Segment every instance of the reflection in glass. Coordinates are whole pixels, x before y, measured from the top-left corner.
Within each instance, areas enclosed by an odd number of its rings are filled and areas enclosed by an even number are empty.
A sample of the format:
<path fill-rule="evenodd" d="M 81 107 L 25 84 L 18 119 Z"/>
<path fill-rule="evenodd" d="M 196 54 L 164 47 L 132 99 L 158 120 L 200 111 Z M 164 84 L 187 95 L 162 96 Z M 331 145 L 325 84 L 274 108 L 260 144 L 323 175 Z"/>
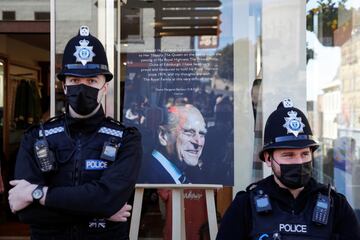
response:
<path fill-rule="evenodd" d="M 160 125 L 165 123 L 169 107 L 189 104 L 194 105 L 202 114 L 207 124 L 208 132 L 202 157 L 204 163 L 202 167 L 208 170 L 202 170 L 202 177 L 198 176 L 194 179 L 200 183 L 221 183 L 225 185 L 233 185 L 233 155 L 229 153 L 233 140 L 233 83 L 234 79 L 233 66 L 232 4 L 215 1 L 204 2 L 192 1 L 164 2 L 164 5 L 153 2 L 131 1 L 122 7 L 122 21 L 121 38 L 123 42 L 121 59 L 122 75 L 125 80 L 125 88 L 123 120 L 127 124 L 137 126 L 143 132 L 145 156 L 151 153 L 158 143 L 156 132 Z M 220 137 L 225 144 L 218 145 Z M 142 42 L 132 41 L 140 38 Z"/>
<path fill-rule="evenodd" d="M 1 11 L 0 12 L 0 21 L 37 21 L 42 20 L 50 21 L 50 13 L 49 9 L 50 5 L 50 0 L 31 0 L 27 1 L 19 0 L 0 0 Z"/>
<path fill-rule="evenodd" d="M 307 100 L 309 113 L 314 131 L 321 143 L 321 149 L 315 154 L 315 165 L 316 169 L 315 176 L 321 181 L 334 184 L 338 192 L 343 193 L 355 209 L 360 209 L 360 164 L 359 160 L 360 132 L 360 70 L 359 66 L 360 48 L 360 10 L 358 5 L 354 5 L 356 1 L 312 1 L 307 2 Z"/>
<path fill-rule="evenodd" d="M 4 180 L 2 172 L 3 172 L 3 167 L 5 159 L 4 148 L 4 142 L 5 142 L 3 137 L 4 127 L 4 100 L 5 98 L 4 93 L 4 89 L 5 85 L 4 84 L 5 72 L 4 67 L 5 63 L 1 58 L 0 61 L 0 156 L 0 194 L 2 195 L 4 191 Z M 0 218 L 1 220 L 4 216 L 4 212 L 0 210 Z M 0 206 L 2 205 L 2 201 L 0 201 Z"/>
<path fill-rule="evenodd" d="M 149 172 L 147 166 L 154 161 L 152 153 L 156 152 L 181 169 L 182 173 L 180 178 L 184 176 L 193 183 L 221 183 L 228 186 L 233 185 L 233 153 L 234 75 L 233 67 L 234 52 L 232 12 L 233 5 L 232 1 L 144 1 L 134 0 L 121 7 L 121 79 L 125 81 L 125 92 L 123 99 L 122 119 L 128 125 L 134 125 L 142 131 L 144 155 L 143 162 L 145 175 L 140 174 L 140 181 L 150 181 L 146 173 Z M 177 111 L 177 106 L 191 106 L 195 107 L 205 121 L 207 134 L 195 134 L 191 140 L 198 141 L 197 148 L 203 149 L 195 166 L 181 167 L 177 160 L 176 149 L 184 150 L 190 138 L 177 133 L 183 128 L 188 129 L 192 126 L 177 126 L 178 131 L 172 131 L 172 137 L 185 141 L 176 146 L 158 135 L 159 129 L 167 129 L 167 117 Z M 167 190 L 149 191 L 145 194 L 146 209 L 143 213 L 144 228 L 140 228 L 140 237 L 153 236 L 171 239 L 171 191 Z M 189 190 L 185 191 L 186 239 L 207 239 L 208 232 L 206 223 L 204 191 Z M 148 220 L 157 221 L 153 214 L 160 212 L 164 220 L 164 235 Z M 166 152 L 161 145 L 161 140 L 170 146 Z M 185 122 L 185 114 L 179 113 L 181 121 Z M 199 152 L 193 148 L 192 155 Z M 192 154 L 186 153 L 184 158 Z"/>
<path fill-rule="evenodd" d="M 255 71 L 250 75 L 254 77 L 250 91 L 252 107 L 254 122 L 254 139 L 253 162 L 252 181 L 255 182 L 263 178 L 263 162 L 259 158 L 258 152 L 260 152 L 262 148 L 262 131 L 263 125 L 262 102 L 262 94 L 263 96 L 262 87 L 262 45 L 261 41 L 262 37 L 262 33 L 261 29 L 262 23 L 262 1 L 250 1 L 250 10 L 249 19 L 251 22 L 252 29 L 250 38 L 254 39 L 253 46 L 254 50 L 255 48 L 254 55 L 250 59 L 254 61 L 249 63 Z"/>
<path fill-rule="evenodd" d="M 56 73 L 60 72 L 62 61 L 63 51 L 67 42 L 78 33 L 80 26 L 84 25 L 89 27 L 91 34 L 99 38 L 98 33 L 99 35 L 97 24 L 98 26 L 98 16 L 100 9 L 100 7 L 97 0 L 90 0 L 92 1 L 84 0 L 77 1 L 67 0 L 61 1 L 55 1 L 56 20 L 55 28 L 56 36 L 56 47 L 55 51 L 56 65 Z M 63 91 L 62 82 L 56 79 L 55 88 L 56 86 L 55 97 L 56 98 L 55 105 L 55 115 L 61 115 L 65 110 L 65 97 Z M 79 14 L 79 9 L 82 9 L 82 14 Z"/>
<path fill-rule="evenodd" d="M 0 103 L 1 113 L 2 111 L 2 109 L 4 105 L 4 63 L 1 59 L 0 61 Z M 2 114 L 1 115 L 1 126 L 2 124 Z"/>

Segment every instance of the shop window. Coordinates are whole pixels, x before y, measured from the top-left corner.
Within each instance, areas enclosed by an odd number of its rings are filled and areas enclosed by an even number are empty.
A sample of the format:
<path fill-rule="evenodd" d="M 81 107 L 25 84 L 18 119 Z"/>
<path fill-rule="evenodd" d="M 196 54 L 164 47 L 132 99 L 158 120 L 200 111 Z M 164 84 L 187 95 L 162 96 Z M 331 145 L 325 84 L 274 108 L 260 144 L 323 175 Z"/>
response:
<path fill-rule="evenodd" d="M 126 8 L 121 8 L 121 41 L 129 42 L 138 41 L 142 39 L 141 28 L 141 21 L 140 14 L 141 16 L 141 11 L 140 9 Z"/>
<path fill-rule="evenodd" d="M 307 21 L 308 30 L 307 41 L 309 46 L 314 46 L 313 51 L 316 58 L 308 62 L 307 68 L 308 84 L 317 83 L 313 86 L 317 88 L 316 94 L 311 96 L 314 100 L 314 112 L 318 112 L 313 119 L 313 126 L 320 126 L 314 128 L 314 133 L 320 141 L 321 146 L 314 160 L 319 170 L 318 180 L 334 185 L 339 193 L 344 194 L 351 205 L 358 213 L 360 208 L 360 190 L 359 186 L 360 179 L 359 175 L 360 163 L 360 138 L 359 131 L 360 123 L 359 76 L 358 60 L 360 56 L 359 48 L 360 44 L 359 32 L 358 30 L 360 11 L 354 2 L 338 1 L 335 5 L 335 1 L 318 0 L 311 0 L 306 2 L 308 14 Z M 326 41 L 331 37 L 333 41 Z M 326 85 L 326 91 L 322 91 Z"/>
<path fill-rule="evenodd" d="M 35 12 L 34 14 L 35 16 L 34 15 L 35 20 L 50 20 L 50 12 Z"/>
<path fill-rule="evenodd" d="M 16 16 L 15 11 L 3 11 L 2 14 L 2 20 L 10 21 L 15 20 L 16 20 Z"/>

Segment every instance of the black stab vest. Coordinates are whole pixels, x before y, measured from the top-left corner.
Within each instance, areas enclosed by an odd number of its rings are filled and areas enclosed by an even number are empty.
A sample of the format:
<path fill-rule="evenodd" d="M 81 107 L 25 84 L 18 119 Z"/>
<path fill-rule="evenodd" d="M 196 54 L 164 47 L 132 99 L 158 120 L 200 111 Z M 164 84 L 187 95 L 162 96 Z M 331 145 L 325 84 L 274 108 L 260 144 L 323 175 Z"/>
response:
<path fill-rule="evenodd" d="M 253 227 L 251 233 L 251 239 L 256 240 L 268 240 L 272 239 L 285 240 L 327 240 L 331 239 L 334 210 L 331 206 L 327 225 L 319 225 L 313 222 L 312 221 L 312 216 L 317 197 L 317 192 L 308 198 L 305 208 L 300 214 L 295 214 L 282 210 L 279 206 L 277 201 L 270 199 L 272 211 L 268 213 L 257 213 L 255 205 L 254 197 L 256 189 L 250 190 L 250 196 L 252 216 L 252 221 Z"/>

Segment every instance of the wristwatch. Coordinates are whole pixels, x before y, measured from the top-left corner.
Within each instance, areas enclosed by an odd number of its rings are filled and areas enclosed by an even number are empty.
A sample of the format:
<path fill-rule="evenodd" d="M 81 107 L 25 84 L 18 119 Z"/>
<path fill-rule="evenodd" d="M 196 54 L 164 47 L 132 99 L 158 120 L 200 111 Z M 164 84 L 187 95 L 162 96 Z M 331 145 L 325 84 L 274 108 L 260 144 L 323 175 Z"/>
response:
<path fill-rule="evenodd" d="M 40 199 L 44 196 L 43 187 L 45 186 L 39 185 L 33 190 L 32 194 L 33 202 L 35 203 L 39 203 Z"/>

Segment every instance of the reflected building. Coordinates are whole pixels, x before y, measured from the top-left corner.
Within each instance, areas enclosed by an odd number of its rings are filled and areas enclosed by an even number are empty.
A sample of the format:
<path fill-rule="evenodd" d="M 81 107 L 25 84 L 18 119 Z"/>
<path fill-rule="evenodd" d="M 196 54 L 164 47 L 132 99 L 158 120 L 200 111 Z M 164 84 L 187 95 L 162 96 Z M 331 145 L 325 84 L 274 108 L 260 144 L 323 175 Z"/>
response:
<path fill-rule="evenodd" d="M 360 64 L 359 60 L 360 54 L 360 11 L 353 10 L 352 13 L 351 23 L 347 23 L 342 27 L 347 28 L 352 27 L 351 34 L 346 41 L 341 36 L 342 41 L 338 41 L 337 33 L 335 32 L 334 36 L 336 42 L 343 43 L 340 47 L 341 49 L 341 65 L 339 69 L 338 76 L 341 86 L 341 108 L 339 112 L 342 116 L 337 118 L 338 128 L 338 137 L 345 136 L 351 136 L 360 141 L 360 75 Z"/>
<path fill-rule="evenodd" d="M 339 191 L 345 193 L 348 197 L 349 201 L 356 209 L 360 208 L 360 200 L 359 196 L 360 188 L 360 177 L 359 172 L 360 168 L 359 161 L 360 131 L 360 64 L 359 60 L 360 56 L 360 10 L 352 10 L 348 21 L 344 20 L 342 25 L 339 26 L 339 31 L 334 33 L 335 42 L 341 47 L 341 63 L 338 74 L 338 78 L 340 82 L 340 89 L 341 101 L 336 119 L 337 129 L 337 140 L 334 141 L 334 178 L 335 184 Z M 329 103 L 335 100 L 329 98 Z M 333 126 L 335 127 L 335 122 Z"/>
<path fill-rule="evenodd" d="M 333 184 L 334 172 L 334 156 L 333 151 L 334 143 L 338 136 L 338 118 L 340 117 L 339 113 L 341 108 L 341 90 L 340 81 L 336 78 L 335 80 L 329 83 L 323 87 L 323 94 L 318 97 L 319 107 L 319 112 L 321 124 L 319 124 L 321 127 L 321 133 L 317 136 L 321 136 L 322 148 L 322 156 L 320 157 L 321 161 L 317 169 L 317 172 L 323 173 L 318 175 L 318 177 L 321 181 L 325 183 L 329 183 Z"/>
<path fill-rule="evenodd" d="M 313 15 L 308 17 L 312 21 L 308 28 L 312 32 L 307 36 L 311 45 L 308 50 L 309 54 L 314 47 L 314 51 L 309 57 L 314 60 L 308 69 L 312 75 L 308 75 L 312 80 L 309 85 L 316 87 L 315 91 L 310 90 L 308 98 L 308 108 L 309 116 L 314 132 L 321 144 L 321 148 L 315 153 L 315 177 L 322 182 L 334 184 L 338 191 L 347 196 L 351 204 L 356 208 L 360 208 L 359 189 L 360 178 L 359 171 L 360 121 L 360 65 L 359 61 L 360 55 L 360 9 L 338 7 L 336 17 L 324 19 L 320 9 L 313 9 Z M 334 24 L 329 27 L 328 23 Z"/>

